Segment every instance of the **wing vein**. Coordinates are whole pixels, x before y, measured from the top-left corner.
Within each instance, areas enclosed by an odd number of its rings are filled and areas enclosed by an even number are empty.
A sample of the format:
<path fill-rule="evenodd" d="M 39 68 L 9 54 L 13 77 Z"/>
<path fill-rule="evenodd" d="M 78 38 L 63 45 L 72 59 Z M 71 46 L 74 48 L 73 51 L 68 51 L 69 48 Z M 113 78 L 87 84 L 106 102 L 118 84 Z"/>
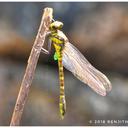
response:
<path fill-rule="evenodd" d="M 89 63 L 87 59 L 83 56 L 77 48 L 70 43 L 66 41 L 65 46 L 63 50 L 63 64 L 66 69 L 72 72 L 74 76 L 75 76 L 80 80 L 89 86 L 96 92 L 101 95 L 103 96 L 107 95 L 105 94 L 110 91 L 112 87 L 111 88 L 111 84 L 107 77 L 102 73 L 99 71 Z"/>

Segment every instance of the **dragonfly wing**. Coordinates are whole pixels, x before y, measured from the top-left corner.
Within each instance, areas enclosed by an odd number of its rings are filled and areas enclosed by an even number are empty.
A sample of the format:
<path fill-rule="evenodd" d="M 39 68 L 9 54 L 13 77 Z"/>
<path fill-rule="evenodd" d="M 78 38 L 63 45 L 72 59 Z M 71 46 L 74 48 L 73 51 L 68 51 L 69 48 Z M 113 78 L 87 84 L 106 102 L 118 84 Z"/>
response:
<path fill-rule="evenodd" d="M 77 48 L 70 43 L 66 41 L 65 46 L 63 50 L 63 66 L 70 71 L 80 80 L 89 86 L 96 92 L 101 95 L 104 96 L 107 94 L 105 93 L 110 91 L 112 87 L 111 88 L 111 84 L 107 77 L 102 73 L 99 71 L 89 63 L 87 59 L 83 56 Z"/>

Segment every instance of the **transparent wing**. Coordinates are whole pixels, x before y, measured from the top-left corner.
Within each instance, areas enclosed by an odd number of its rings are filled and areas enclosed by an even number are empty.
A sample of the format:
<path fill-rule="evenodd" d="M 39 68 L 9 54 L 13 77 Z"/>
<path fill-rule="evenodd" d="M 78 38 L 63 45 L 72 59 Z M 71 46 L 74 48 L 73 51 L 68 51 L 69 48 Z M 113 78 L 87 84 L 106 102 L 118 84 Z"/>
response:
<path fill-rule="evenodd" d="M 63 66 L 70 71 L 80 80 L 89 86 L 96 92 L 101 95 L 104 96 L 107 94 L 105 93 L 110 91 L 112 87 L 111 88 L 111 84 L 107 77 L 102 73 L 99 71 L 89 63 L 87 59 L 83 56 L 77 48 L 70 43 L 66 41 L 65 46 L 63 50 Z"/>

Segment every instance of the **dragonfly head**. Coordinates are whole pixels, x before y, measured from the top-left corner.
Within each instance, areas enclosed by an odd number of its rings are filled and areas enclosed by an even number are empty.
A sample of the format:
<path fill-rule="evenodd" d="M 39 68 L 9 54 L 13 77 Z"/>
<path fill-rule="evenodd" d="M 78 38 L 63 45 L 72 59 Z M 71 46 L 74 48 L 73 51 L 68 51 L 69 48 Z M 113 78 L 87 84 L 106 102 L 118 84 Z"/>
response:
<path fill-rule="evenodd" d="M 59 21 L 53 21 L 55 22 L 51 23 L 49 28 L 51 31 L 58 30 L 62 29 L 63 25 L 63 23 Z"/>

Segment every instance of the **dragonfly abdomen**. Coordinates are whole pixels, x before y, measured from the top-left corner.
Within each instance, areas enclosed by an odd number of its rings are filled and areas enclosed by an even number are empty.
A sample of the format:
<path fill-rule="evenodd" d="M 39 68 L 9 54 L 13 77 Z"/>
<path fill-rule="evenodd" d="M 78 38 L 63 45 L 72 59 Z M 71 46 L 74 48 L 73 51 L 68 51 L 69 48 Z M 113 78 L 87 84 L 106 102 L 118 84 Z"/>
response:
<path fill-rule="evenodd" d="M 62 61 L 62 56 L 58 58 L 59 74 L 60 86 L 60 100 L 59 105 L 60 111 L 60 115 L 63 120 L 64 116 L 64 115 L 66 111 L 66 104 L 65 97 L 64 84 L 64 75 Z"/>

